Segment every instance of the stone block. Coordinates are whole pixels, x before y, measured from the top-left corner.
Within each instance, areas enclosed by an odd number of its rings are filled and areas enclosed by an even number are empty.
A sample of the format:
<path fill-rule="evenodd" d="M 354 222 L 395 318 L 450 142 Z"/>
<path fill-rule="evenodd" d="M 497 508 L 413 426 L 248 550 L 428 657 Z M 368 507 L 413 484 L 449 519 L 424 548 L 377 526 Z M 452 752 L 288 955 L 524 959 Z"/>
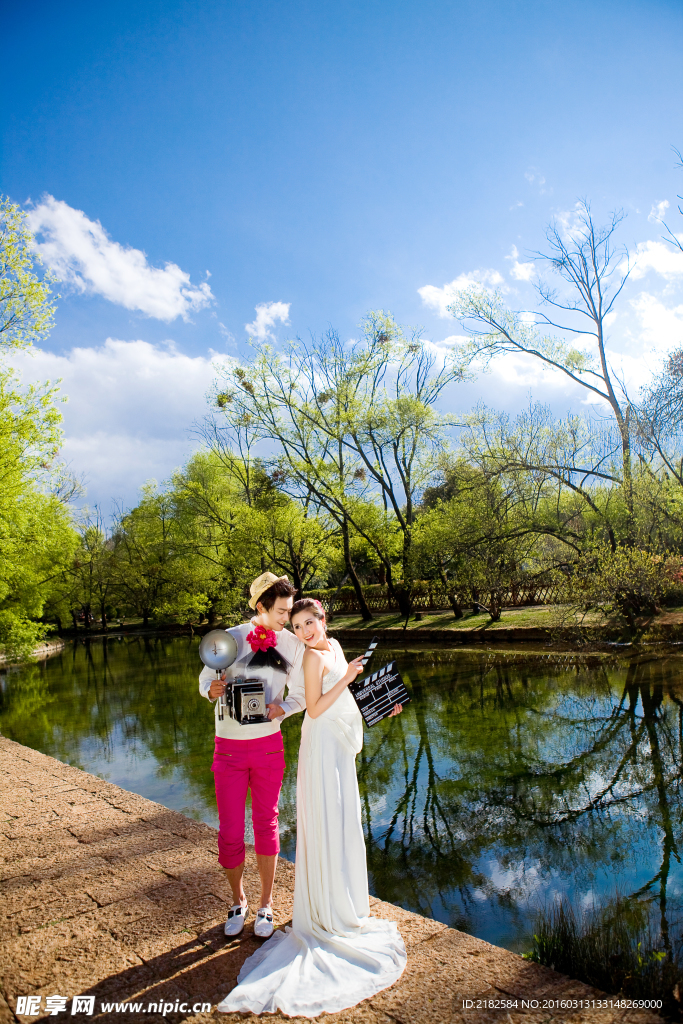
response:
<path fill-rule="evenodd" d="M 375 898 L 371 898 L 371 916 L 395 922 L 403 938 L 407 951 L 416 945 L 449 930 L 445 924 L 421 916 Z"/>
<path fill-rule="evenodd" d="M 163 808 L 158 811 L 156 809 L 160 805 L 151 805 L 154 809 L 152 812 L 148 811 L 141 815 L 142 819 L 155 827 L 198 843 L 204 841 L 215 843 L 217 834 L 216 830 L 205 824 L 188 818 L 180 813 Z"/>
<path fill-rule="evenodd" d="M 52 900 L 30 910 L 25 911 L 10 918 L 3 924 L 3 940 L 21 934 L 53 924 L 65 921 L 91 911 L 97 905 L 87 895 L 78 893 L 70 897 L 64 897 Z"/>
<path fill-rule="evenodd" d="M 0 1023 L 14 1018 L 11 1009 L 18 994 L 95 994 L 98 1010 L 90 1024 L 121 1024 L 121 1012 L 101 1013 L 101 1002 L 179 1003 L 218 1002 L 233 987 L 244 960 L 261 945 L 253 936 L 254 912 L 258 904 L 260 885 L 253 846 L 246 852 L 245 885 L 252 912 L 242 936 L 228 943 L 223 933 L 226 905 L 232 901 L 223 871 L 216 862 L 216 830 L 0 736 L 0 810 L 8 819 L 0 823 L 0 891 L 6 930 L 0 952 L 0 975 L 8 1002 L 0 1002 Z M 373 898 L 371 914 L 397 923 L 406 944 L 409 960 L 403 976 L 392 988 L 342 1013 L 325 1016 L 333 1024 L 540 1024 L 551 1019 L 576 1024 L 647 1024 L 660 1018 L 642 1011 L 597 1011 L 553 1014 L 489 1009 L 473 1011 L 462 1004 L 464 998 L 585 997 L 594 990 L 473 937 Z M 294 864 L 281 860 L 275 883 L 275 919 L 278 926 L 291 920 L 295 874 Z M 146 1012 L 146 1024 L 211 1024 L 213 1014 Z M 229 1015 L 220 1021 L 241 1023 L 245 1017 Z"/>
<path fill-rule="evenodd" d="M 60 823 L 82 842 L 95 842 L 95 837 L 102 837 L 116 832 L 117 828 L 125 827 L 129 823 L 129 818 L 124 812 L 120 811 L 103 801 L 95 799 L 91 802 L 85 802 L 81 805 L 64 812 L 60 817 Z"/>
<path fill-rule="evenodd" d="M 103 906 L 133 897 L 140 893 L 144 893 L 159 886 L 161 880 L 161 873 L 151 871 L 135 865 L 117 866 L 114 870 L 107 863 L 107 871 L 99 878 L 89 878 L 83 886 L 84 890 L 99 906 Z"/>
<path fill-rule="evenodd" d="M 0 883 L 0 905 L 2 909 L 3 916 L 9 917 L 21 912 L 33 909 L 51 900 L 58 899 L 62 895 L 49 881 L 36 879 L 28 875 L 22 875 Z"/>
<path fill-rule="evenodd" d="M 24 817 L 6 820 L 0 824 L 0 832 L 9 839 L 14 840 L 31 838 L 35 839 L 49 834 L 53 828 L 64 828 L 63 824 L 56 813 L 50 809 L 42 811 L 36 811 Z"/>
<path fill-rule="evenodd" d="M 156 852 L 177 850 L 183 844 L 183 840 L 160 830 L 159 829 L 143 829 L 121 831 L 88 844 L 93 855 L 101 857 L 109 863 L 114 864 L 118 861 L 147 860 L 148 856 Z"/>
<path fill-rule="evenodd" d="M 144 862 L 148 867 L 162 871 L 173 877 L 180 878 L 188 878 L 208 872 L 212 872 L 225 878 L 223 871 L 218 864 L 217 857 L 212 855 L 207 851 L 189 841 L 165 832 L 159 832 L 161 836 L 166 837 L 167 847 L 149 851 L 143 855 Z"/>
<path fill-rule="evenodd" d="M 83 992 L 102 979 L 119 973 L 141 962 L 132 950 L 123 949 L 108 935 L 78 923 L 78 919 L 74 921 L 58 922 L 23 935 L 11 942 L 3 944 L 0 954 L 0 968 L 3 990 L 12 1005 L 17 995 L 31 993 L 51 994 L 56 992 L 69 998 Z"/>

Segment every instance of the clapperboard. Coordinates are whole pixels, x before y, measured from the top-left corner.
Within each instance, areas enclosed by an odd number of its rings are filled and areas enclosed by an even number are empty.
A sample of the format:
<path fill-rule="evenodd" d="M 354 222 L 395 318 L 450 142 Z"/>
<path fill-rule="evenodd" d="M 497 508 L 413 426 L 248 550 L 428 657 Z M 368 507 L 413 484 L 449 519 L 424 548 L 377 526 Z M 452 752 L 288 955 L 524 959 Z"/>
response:
<path fill-rule="evenodd" d="M 411 700 L 395 663 L 393 661 L 362 680 L 352 682 L 349 687 L 366 724 L 371 727 L 389 715 L 397 703 L 404 704 Z M 374 637 L 363 658 L 364 666 L 370 660 L 378 641 Z"/>

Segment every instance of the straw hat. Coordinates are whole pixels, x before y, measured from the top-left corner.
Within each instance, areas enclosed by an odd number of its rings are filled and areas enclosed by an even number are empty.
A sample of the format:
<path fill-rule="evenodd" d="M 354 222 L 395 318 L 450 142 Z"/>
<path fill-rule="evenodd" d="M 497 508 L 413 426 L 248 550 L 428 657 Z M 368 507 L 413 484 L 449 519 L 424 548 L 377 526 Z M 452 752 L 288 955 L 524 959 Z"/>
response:
<path fill-rule="evenodd" d="M 251 596 L 248 602 L 249 606 L 255 610 L 257 603 L 260 599 L 261 595 L 275 583 L 279 581 L 285 581 L 289 582 L 287 575 L 279 577 L 270 572 L 265 572 L 251 583 L 250 588 L 250 592 Z"/>

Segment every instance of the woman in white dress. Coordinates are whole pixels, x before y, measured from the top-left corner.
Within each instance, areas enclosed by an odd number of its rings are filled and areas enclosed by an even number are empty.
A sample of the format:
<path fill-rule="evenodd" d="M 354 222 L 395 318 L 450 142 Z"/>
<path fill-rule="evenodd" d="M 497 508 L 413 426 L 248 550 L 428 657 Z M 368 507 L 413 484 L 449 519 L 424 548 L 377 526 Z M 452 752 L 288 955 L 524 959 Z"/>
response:
<path fill-rule="evenodd" d="M 294 632 L 308 647 L 303 660 L 307 710 L 303 724 L 297 774 L 297 840 L 293 927 L 277 932 L 242 965 L 237 986 L 218 1006 L 220 1012 L 282 1012 L 290 1016 L 314 1017 L 323 1012 L 339 1012 L 395 983 L 407 964 L 404 943 L 394 923 L 370 917 L 366 860 L 355 759 L 363 744 L 363 720 L 347 685 L 362 671 L 361 657 L 347 664 L 338 642 L 326 636 L 324 612 L 319 602 L 304 598 L 294 604 L 291 615 Z"/>

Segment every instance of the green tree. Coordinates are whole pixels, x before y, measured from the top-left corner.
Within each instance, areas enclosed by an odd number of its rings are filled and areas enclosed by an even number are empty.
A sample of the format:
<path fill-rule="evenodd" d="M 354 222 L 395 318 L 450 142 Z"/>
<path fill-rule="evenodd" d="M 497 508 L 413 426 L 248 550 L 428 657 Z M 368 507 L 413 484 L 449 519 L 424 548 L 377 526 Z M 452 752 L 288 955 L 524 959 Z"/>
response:
<path fill-rule="evenodd" d="M 54 404 L 54 388 L 33 386 L 20 392 L 15 377 L 8 371 L 0 371 L 0 645 L 9 657 L 18 658 L 27 656 L 46 632 L 45 626 L 36 620 L 42 616 L 44 607 L 69 564 L 76 542 L 70 514 L 64 503 L 49 489 L 52 464 L 57 455 L 61 436 L 59 426 L 60 416 Z"/>
<path fill-rule="evenodd" d="M 42 260 L 35 247 L 31 233 L 25 225 L 26 216 L 19 206 L 10 202 L 6 197 L 0 196 L 0 348 L 5 350 L 25 348 L 46 336 L 53 325 L 55 305 L 50 299 L 49 274 L 41 279 L 35 271 Z"/>
<path fill-rule="evenodd" d="M 193 613 L 203 610 L 207 597 L 198 586 L 196 561 L 190 546 L 186 544 L 180 528 L 181 522 L 175 512 L 173 496 L 167 492 L 161 492 L 152 481 L 142 489 L 142 499 L 134 509 L 119 515 L 112 537 L 114 545 L 112 563 L 115 588 L 126 604 L 142 617 L 144 626 L 148 625 L 151 617 L 176 617 L 184 620 Z"/>
<path fill-rule="evenodd" d="M 499 475 L 510 481 L 514 480 L 519 491 L 544 495 L 550 505 L 556 504 L 555 525 L 546 524 L 548 530 L 573 547 L 579 539 L 576 530 L 576 521 L 579 514 L 599 528 L 615 551 L 618 544 L 633 540 L 633 479 L 630 486 L 631 502 L 630 509 L 625 501 L 620 470 L 620 442 L 609 427 L 581 416 L 569 415 L 563 419 L 557 420 L 547 407 L 535 403 L 515 417 L 481 407 L 465 417 L 459 441 L 462 454 L 487 477 Z"/>
<path fill-rule="evenodd" d="M 48 384 L 21 389 L 16 374 L 0 363 L 0 646 L 10 658 L 26 657 L 47 629 L 38 621 L 50 601 L 70 560 L 76 541 L 65 499 L 69 496 L 62 486 L 67 475 L 58 459 L 61 440 L 60 415 L 55 404 L 57 390 Z M 25 222 L 25 215 L 17 205 L 0 196 L 0 354 L 27 347 L 47 334 L 53 322 L 54 308 L 47 279 L 41 279 L 37 272 L 40 260 Z"/>
<path fill-rule="evenodd" d="M 594 608 L 606 615 L 616 612 L 624 618 L 631 630 L 637 630 L 636 616 L 644 614 L 654 615 L 666 593 L 681 584 L 681 558 L 670 559 L 636 548 L 619 548 L 616 552 L 603 545 L 578 563 L 568 588 L 571 597 L 587 609 Z"/>
<path fill-rule="evenodd" d="M 219 613 L 231 613 L 244 604 L 244 591 L 249 582 L 262 571 L 260 560 L 262 552 L 256 548 L 255 524 L 261 508 L 286 499 L 279 495 L 262 467 L 236 456 L 230 451 L 220 449 L 196 453 L 182 470 L 175 474 L 169 494 L 172 501 L 175 526 L 186 559 L 192 560 L 196 599 L 213 625 Z"/>
<path fill-rule="evenodd" d="M 115 583 L 114 550 L 114 540 L 108 536 L 100 511 L 96 508 L 92 514 L 87 514 L 80 533 L 79 542 L 73 561 L 71 597 L 72 607 L 80 607 L 84 613 L 86 629 L 90 630 L 91 620 L 95 611 L 99 612 L 102 630 L 107 631 L 107 608 L 113 596 Z"/>
<path fill-rule="evenodd" d="M 345 346 L 333 330 L 320 341 L 291 343 L 283 355 L 266 346 L 258 346 L 251 364 L 225 367 L 217 384 L 217 401 L 231 430 L 248 417 L 261 439 L 278 445 L 288 492 L 304 501 L 314 500 L 337 522 L 341 534 L 346 567 L 366 618 L 370 616 L 350 555 L 350 532 L 363 536 L 383 566 L 388 588 L 406 616 L 411 612 L 413 579 L 412 540 L 418 495 L 434 475 L 438 455 L 445 442 L 446 422 L 434 406 L 444 387 L 463 376 L 461 368 L 450 358 L 440 364 L 416 331 L 409 336 L 389 316 L 380 311 L 366 316 L 361 341 Z M 357 511 L 366 509 L 368 501 L 375 501 L 392 521 L 402 538 L 398 567 L 374 532 L 367 531 Z"/>
<path fill-rule="evenodd" d="M 288 577 L 297 588 L 299 597 L 310 581 L 325 575 L 328 566 L 334 557 L 336 545 L 335 528 L 336 524 L 323 516 L 316 516 L 311 506 L 306 507 L 289 498 L 286 503 L 264 511 L 255 512 L 249 521 L 249 536 L 268 566 L 277 572 Z"/>
<path fill-rule="evenodd" d="M 532 488 L 519 489 L 519 481 L 498 475 L 489 477 L 466 463 L 456 463 L 447 470 L 445 484 L 425 493 L 425 510 L 416 522 L 415 541 L 416 553 L 427 574 L 437 576 L 443 584 L 456 618 L 461 617 L 464 596 L 485 607 L 493 621 L 499 621 L 505 595 L 530 585 L 538 584 L 546 573 L 548 559 L 539 559 L 539 539 L 549 531 L 543 505 Z"/>
<path fill-rule="evenodd" d="M 678 348 L 668 354 L 662 366 L 651 382 L 641 393 L 641 400 L 635 409 L 636 413 L 640 446 L 640 464 L 655 489 L 661 491 L 658 481 L 670 481 L 677 490 L 683 489 L 683 349 Z"/>
<path fill-rule="evenodd" d="M 562 281 L 561 291 L 541 280 L 537 286 L 542 308 L 531 312 L 509 310 L 500 292 L 473 286 L 462 291 L 449 309 L 463 324 L 470 335 L 470 341 L 464 346 L 463 355 L 468 362 L 486 367 L 492 359 L 507 353 L 527 356 L 560 373 L 584 390 L 587 399 L 606 403 L 610 407 L 619 439 L 619 482 L 630 515 L 633 511 L 632 468 L 632 414 L 630 401 L 609 363 L 606 348 L 606 325 L 629 276 L 628 254 L 625 248 L 615 246 L 614 236 L 623 217 L 623 213 L 614 213 L 606 227 L 595 226 L 588 202 L 578 203 L 574 217 L 566 224 L 552 223 L 547 232 L 548 251 L 533 253 L 534 257 Z M 579 346 L 586 337 L 592 338 L 592 349 Z M 538 469 L 531 457 L 526 466 L 532 473 Z"/>

